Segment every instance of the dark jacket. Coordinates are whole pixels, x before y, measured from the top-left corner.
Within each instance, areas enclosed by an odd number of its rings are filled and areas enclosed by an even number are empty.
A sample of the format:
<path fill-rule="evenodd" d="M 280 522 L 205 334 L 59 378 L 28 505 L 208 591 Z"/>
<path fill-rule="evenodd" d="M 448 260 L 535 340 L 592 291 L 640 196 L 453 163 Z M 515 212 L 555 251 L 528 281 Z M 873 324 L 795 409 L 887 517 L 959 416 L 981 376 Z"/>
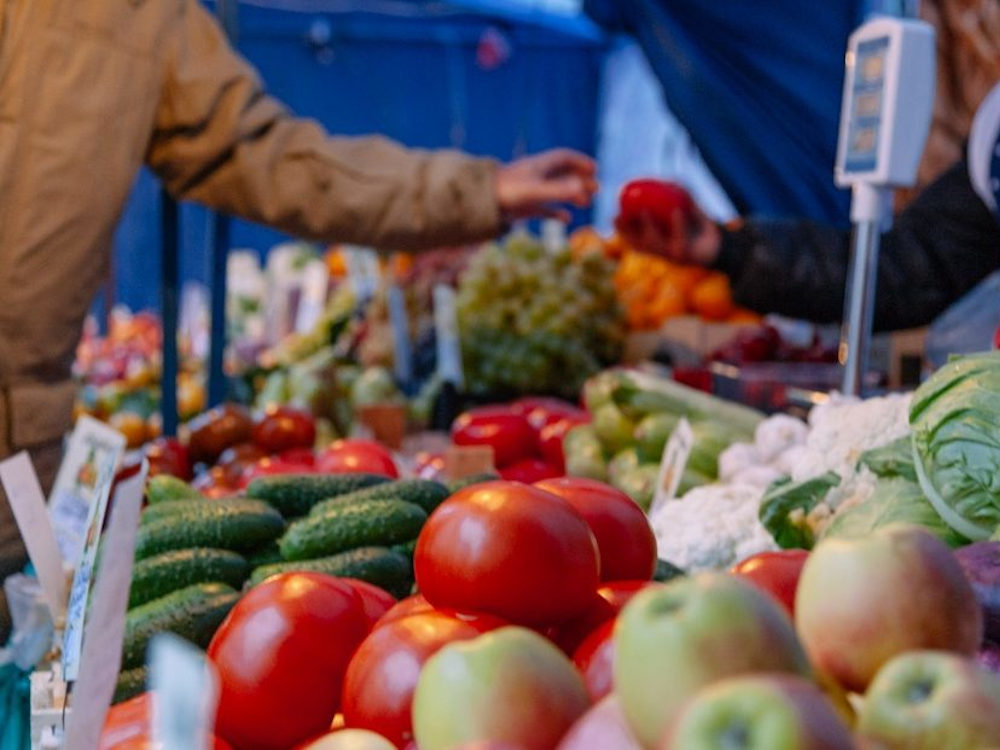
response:
<path fill-rule="evenodd" d="M 924 190 L 895 220 L 890 230 L 882 235 L 876 296 L 875 329 L 895 330 L 925 325 L 1000 265 L 1000 224 L 972 188 L 964 159 Z M 725 233 L 716 267 L 730 275 L 737 303 L 761 312 L 772 312 L 823 323 L 841 320 L 850 248 L 850 232 L 803 220 L 751 220 L 738 230 Z"/>

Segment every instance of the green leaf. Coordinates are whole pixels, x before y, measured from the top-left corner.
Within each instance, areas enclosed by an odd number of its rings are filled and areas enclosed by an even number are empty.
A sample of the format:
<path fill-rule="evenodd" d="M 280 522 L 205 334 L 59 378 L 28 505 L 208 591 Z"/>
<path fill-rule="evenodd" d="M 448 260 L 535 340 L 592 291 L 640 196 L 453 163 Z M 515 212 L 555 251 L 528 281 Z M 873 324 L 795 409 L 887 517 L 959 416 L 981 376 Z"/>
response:
<path fill-rule="evenodd" d="M 777 544 L 784 549 L 795 548 L 810 549 L 815 541 L 814 533 L 805 521 L 805 517 L 824 499 L 828 491 L 840 483 L 840 476 L 832 471 L 814 478 L 794 483 L 788 476 L 775 481 L 766 491 L 759 510 L 759 517 L 762 524 L 771 534 Z"/>

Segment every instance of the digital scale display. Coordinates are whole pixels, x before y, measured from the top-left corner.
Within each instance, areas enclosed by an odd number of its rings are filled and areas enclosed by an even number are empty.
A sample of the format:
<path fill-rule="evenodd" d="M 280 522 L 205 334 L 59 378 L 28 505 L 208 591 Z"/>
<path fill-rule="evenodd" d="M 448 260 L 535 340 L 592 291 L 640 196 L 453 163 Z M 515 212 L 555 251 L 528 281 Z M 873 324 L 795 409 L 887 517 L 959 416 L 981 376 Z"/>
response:
<path fill-rule="evenodd" d="M 886 69 L 886 57 L 889 46 L 889 37 L 881 37 L 861 42 L 857 48 L 853 83 L 851 90 L 850 116 L 844 164 L 844 171 L 848 173 L 869 172 L 877 168 L 879 135 L 882 123 L 882 110 Z"/>

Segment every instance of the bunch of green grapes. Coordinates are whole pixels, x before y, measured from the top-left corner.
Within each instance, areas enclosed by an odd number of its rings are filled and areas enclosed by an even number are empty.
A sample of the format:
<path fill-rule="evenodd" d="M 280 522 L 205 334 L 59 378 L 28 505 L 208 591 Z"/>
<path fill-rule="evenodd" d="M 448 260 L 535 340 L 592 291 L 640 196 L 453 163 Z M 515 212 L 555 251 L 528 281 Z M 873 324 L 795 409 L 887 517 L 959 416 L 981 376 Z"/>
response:
<path fill-rule="evenodd" d="M 550 393 L 575 398 L 587 377 L 619 359 L 624 330 L 613 282 L 614 269 L 609 261 L 594 253 L 573 260 L 568 248 L 549 253 L 535 237 L 521 233 L 508 238 L 502 245 L 487 245 L 474 256 L 458 284 L 457 306 L 467 386 L 477 396 L 522 393 Z"/>

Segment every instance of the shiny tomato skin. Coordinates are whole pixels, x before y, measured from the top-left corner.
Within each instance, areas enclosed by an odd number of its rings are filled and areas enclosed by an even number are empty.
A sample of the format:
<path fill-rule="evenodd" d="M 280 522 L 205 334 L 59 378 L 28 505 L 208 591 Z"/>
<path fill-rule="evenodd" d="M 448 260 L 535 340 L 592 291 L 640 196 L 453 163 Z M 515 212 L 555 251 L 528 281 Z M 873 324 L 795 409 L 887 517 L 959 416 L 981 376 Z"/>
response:
<path fill-rule="evenodd" d="M 694 202 L 690 194 L 684 187 L 676 183 L 662 180 L 645 178 L 630 181 L 622 188 L 619 198 L 619 213 L 615 221 L 617 229 L 628 234 L 630 230 L 634 231 L 635 223 L 643 220 L 651 221 L 668 231 L 672 225 L 674 214 L 679 211 L 685 223 L 689 222 L 694 213 Z"/>
<path fill-rule="evenodd" d="M 240 479 L 237 486 L 246 487 L 254 478 L 266 476 L 289 474 L 314 473 L 318 470 L 311 456 L 307 459 L 300 455 L 293 455 L 289 458 L 281 456 L 266 456 L 255 463 L 245 468 L 240 475 Z"/>
<path fill-rule="evenodd" d="M 514 401 L 511 405 L 511 410 L 525 416 L 533 428 L 538 431 L 548 425 L 566 418 L 589 420 L 589 414 L 572 403 L 557 398 L 547 397 L 525 397 Z"/>
<path fill-rule="evenodd" d="M 574 507 L 587 521 L 596 539 L 600 553 L 601 581 L 651 579 L 656 567 L 656 540 L 645 513 L 628 495 L 611 486 L 595 480 L 576 477 L 565 477 L 540 481 L 535 486 L 561 497 Z"/>
<path fill-rule="evenodd" d="M 376 628 L 411 615 L 426 612 L 433 611 L 434 607 L 425 599 L 423 595 L 418 593 L 399 600 L 388 610 L 383 615 L 376 624 Z"/>
<path fill-rule="evenodd" d="M 251 440 L 269 454 L 279 453 L 296 448 L 313 448 L 316 436 L 316 428 L 315 419 L 306 411 L 286 406 L 272 406 L 254 423 Z"/>
<path fill-rule="evenodd" d="M 411 712 L 414 691 L 423 664 L 444 645 L 455 641 L 472 639 L 486 631 L 482 627 L 440 612 L 432 611 L 410 615 L 375 629 L 358 648 L 348 667 L 344 682 L 343 711 L 346 726 L 371 730 L 385 737 L 400 748 L 413 739 Z"/>
<path fill-rule="evenodd" d="M 399 471 L 388 449 L 375 441 L 360 439 L 341 439 L 335 441 L 317 456 L 317 469 L 323 473 L 372 473 L 394 478 L 399 478 Z"/>
<path fill-rule="evenodd" d="M 795 612 L 795 596 L 802 569 L 809 555 L 808 550 L 796 549 L 788 549 L 777 551 L 767 551 L 752 556 L 734 565 L 730 572 L 749 581 L 773 597 L 794 620 Z"/>
<path fill-rule="evenodd" d="M 143 451 L 149 462 L 149 477 L 161 474 L 168 474 L 187 481 L 191 480 L 193 475 L 193 467 L 188 448 L 175 438 L 165 437 L 159 437 L 147 445 Z"/>
<path fill-rule="evenodd" d="M 589 423 L 589 418 L 565 417 L 545 425 L 539 432 L 540 449 L 542 457 L 545 462 L 559 471 L 559 476 L 565 475 L 565 456 L 563 444 L 566 433 L 571 429 L 579 425 Z"/>
<path fill-rule="evenodd" d="M 362 607 L 368 622 L 368 630 L 372 629 L 388 611 L 398 604 L 397 600 L 389 593 L 383 589 L 371 583 L 357 579 L 342 577 L 338 580 L 344 581 L 352 586 L 361 598 Z"/>
<path fill-rule="evenodd" d="M 539 451 L 536 433 L 524 415 L 513 412 L 508 406 L 487 406 L 473 409 L 461 414 L 455 421 L 451 429 L 452 441 L 459 446 L 491 446 L 494 453 L 494 466 L 501 469 L 522 459 L 536 457 Z"/>
<path fill-rule="evenodd" d="M 502 478 L 509 481 L 516 481 L 531 484 L 550 478 L 562 476 L 564 472 L 540 459 L 532 458 L 518 460 L 497 471 Z"/>
<path fill-rule="evenodd" d="M 572 659 L 583 678 L 585 686 L 593 701 L 598 701 L 613 690 L 613 634 L 615 619 L 611 619 L 596 628 L 579 646 L 573 654 Z"/>
<path fill-rule="evenodd" d="M 230 612 L 211 641 L 207 654 L 219 670 L 220 694 L 216 732 L 241 750 L 284 750 L 327 729 L 339 709 L 343 677 L 352 654 L 368 632 L 369 623 L 360 594 L 349 582 L 316 573 L 290 573 L 277 575 L 250 589 Z"/>
<path fill-rule="evenodd" d="M 189 428 L 188 447 L 192 461 L 213 463 L 226 448 L 250 440 L 253 428 L 253 420 L 249 411 L 239 404 L 225 403 L 200 414 L 187 423 Z"/>
<path fill-rule="evenodd" d="M 433 606 L 464 612 L 490 613 L 515 623 L 531 626 L 555 625 L 581 615 L 591 604 L 598 584 L 599 562 L 596 542 L 585 519 L 563 499 L 532 486 L 514 482 L 498 481 L 474 484 L 452 495 L 432 513 L 418 539 L 413 562 L 418 588 Z"/>
<path fill-rule="evenodd" d="M 609 582 L 602 585 L 596 591 L 593 603 L 583 615 L 552 629 L 546 635 L 566 653 L 571 656 L 584 640 L 596 629 L 609 620 L 613 620 L 629 600 L 639 591 L 649 585 L 650 581 L 638 581 L 631 580 Z"/>

